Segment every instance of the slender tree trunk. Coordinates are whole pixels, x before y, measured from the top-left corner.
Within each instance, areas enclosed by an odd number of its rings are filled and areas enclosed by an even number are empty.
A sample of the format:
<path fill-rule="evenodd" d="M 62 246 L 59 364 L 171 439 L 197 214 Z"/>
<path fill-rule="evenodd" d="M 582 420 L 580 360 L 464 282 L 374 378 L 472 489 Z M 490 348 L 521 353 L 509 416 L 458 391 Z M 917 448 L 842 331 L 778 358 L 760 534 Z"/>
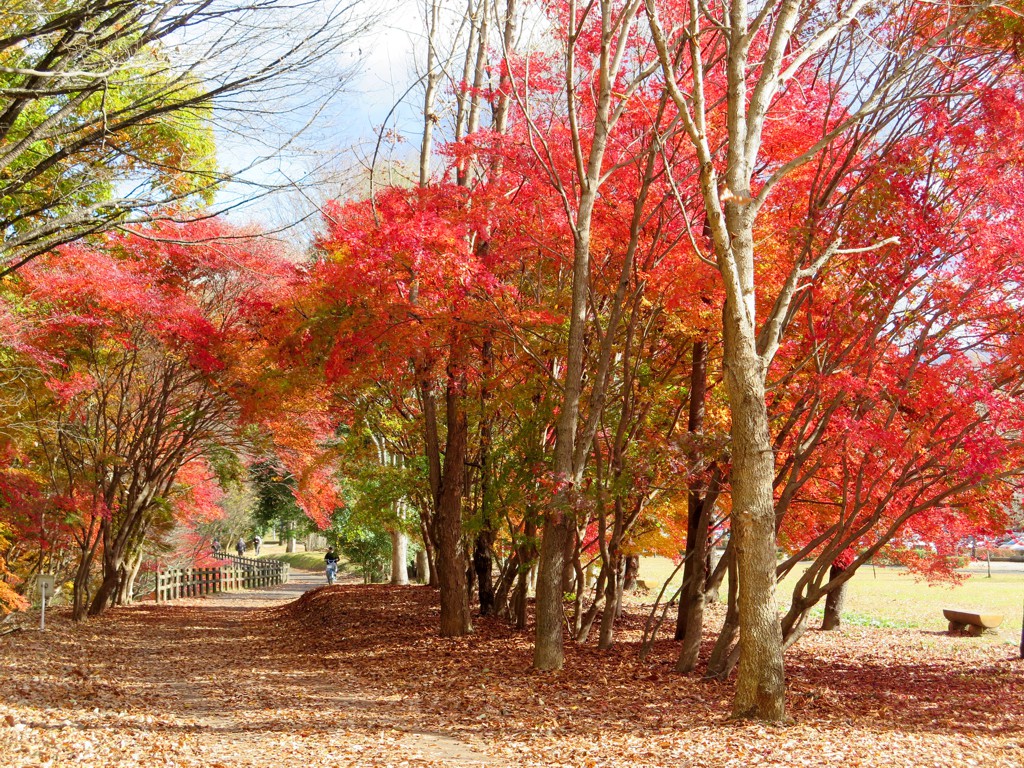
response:
<path fill-rule="evenodd" d="M 719 591 L 727 573 L 731 557 L 732 545 L 730 541 L 726 546 L 716 565 L 715 564 L 707 583 L 705 593 L 705 599 L 707 604 L 716 603 L 719 599 Z"/>
<path fill-rule="evenodd" d="M 491 549 L 494 533 L 488 529 L 481 530 L 476 539 L 473 557 L 473 565 L 477 579 L 480 616 L 492 615 L 494 611 L 495 597 L 492 575 L 492 564 Z"/>
<path fill-rule="evenodd" d="M 492 575 L 492 551 L 494 539 L 494 523 L 492 519 L 491 486 L 492 463 L 491 459 L 493 414 L 490 406 L 492 381 L 494 376 L 493 361 L 493 344 L 489 338 L 483 342 L 481 350 L 482 378 L 480 390 L 480 514 L 482 525 L 475 542 L 473 556 L 473 566 L 477 582 L 480 616 L 492 615 L 495 611 L 495 594 Z M 480 34 L 486 37 L 486 11 Z M 480 45 L 481 52 L 486 48 L 486 40 L 482 39 Z M 476 130 L 470 118 L 471 130 Z"/>
<path fill-rule="evenodd" d="M 530 590 L 531 577 L 534 571 L 536 555 L 536 542 L 537 528 L 534 518 L 535 510 L 527 509 L 523 535 L 517 546 L 517 558 L 518 562 L 515 569 L 514 586 L 509 604 L 510 617 L 514 620 L 515 629 L 522 630 L 526 628 L 528 608 L 528 594 Z"/>
<path fill-rule="evenodd" d="M 706 677 L 723 679 L 728 662 L 728 657 L 738 632 L 739 624 L 739 615 L 737 598 L 738 590 L 735 551 L 731 545 L 724 558 L 726 561 L 729 575 L 726 617 L 709 659 Z"/>
<path fill-rule="evenodd" d="M 607 569 L 608 577 L 605 587 L 605 602 L 600 629 L 599 643 L 598 647 L 602 650 L 610 648 L 614 641 L 614 623 L 617 615 L 622 586 L 622 559 L 619 553 L 613 552 L 612 557 Z"/>
<path fill-rule="evenodd" d="M 424 514 L 421 512 L 420 520 L 423 545 L 423 551 L 425 554 L 427 565 L 425 570 L 424 583 L 431 587 L 438 587 L 436 567 L 436 544 L 433 537 L 432 526 L 433 521 L 432 517 L 428 520 L 424 520 Z"/>
<path fill-rule="evenodd" d="M 525 630 L 528 618 L 528 599 L 529 577 L 530 569 L 521 571 L 515 585 L 511 602 L 511 607 L 514 620 L 514 625 L 517 630 Z"/>
<path fill-rule="evenodd" d="M 701 518 L 704 508 L 703 501 L 704 481 L 698 476 L 689 484 L 687 534 L 683 575 L 685 587 L 680 597 L 675 634 L 675 640 L 683 640 L 686 634 L 687 622 L 691 615 L 696 615 L 692 605 L 699 599 L 702 604 L 699 615 L 703 613 L 703 588 L 699 597 L 696 592 L 698 581 L 703 585 L 704 580 L 695 576 L 702 564 L 695 555 Z M 707 342 L 701 338 L 693 342 L 689 398 L 688 431 L 691 435 L 703 432 L 705 408 L 707 373 Z M 696 470 L 700 455 L 695 452 L 690 456 Z"/>
<path fill-rule="evenodd" d="M 676 672 L 688 673 L 694 670 L 697 664 L 702 639 L 705 601 L 705 587 L 707 577 L 705 555 L 708 539 L 707 533 L 710 514 L 707 508 L 709 499 L 698 500 L 691 493 L 691 505 L 696 508 L 698 520 L 694 545 L 691 555 L 694 561 L 694 567 L 692 571 L 692 582 L 688 591 L 689 601 L 685 618 L 685 626 L 680 654 L 676 666 Z"/>
<path fill-rule="evenodd" d="M 109 520 L 105 520 L 101 527 L 103 546 L 102 558 L 103 572 L 102 580 L 93 597 L 88 612 L 90 616 L 98 616 L 112 604 L 117 595 L 117 591 L 121 578 L 121 570 L 124 559 L 125 538 L 113 535 L 112 524 Z"/>
<path fill-rule="evenodd" d="M 80 559 L 76 571 L 73 590 L 73 621 L 80 621 L 85 618 L 88 608 L 90 597 L 89 583 L 91 575 L 92 565 L 95 554 L 95 549 L 89 549 Z"/>
<path fill-rule="evenodd" d="M 511 617 L 511 613 L 509 609 L 509 599 L 513 585 L 518 574 L 520 562 L 519 552 L 515 550 L 501 570 L 499 579 L 495 589 L 494 606 L 493 613 L 507 619 Z"/>
<path fill-rule="evenodd" d="M 603 563 L 598 577 L 595 592 L 595 596 L 593 602 L 584 615 L 577 633 L 576 640 L 579 643 L 584 643 L 588 640 L 594 622 L 598 614 L 603 613 L 603 609 L 606 601 L 606 596 L 605 591 L 607 579 L 607 568 Z"/>
<path fill-rule="evenodd" d="M 140 550 L 134 561 L 129 573 L 126 590 L 126 604 L 134 602 L 135 585 L 140 571 L 143 560 L 143 552 Z"/>
<path fill-rule="evenodd" d="M 841 625 L 841 615 L 846 597 L 846 589 L 849 582 L 845 581 L 837 588 L 827 593 L 826 597 L 824 613 L 821 629 L 825 631 L 831 631 L 838 630 Z M 844 569 L 831 565 L 830 570 L 830 580 L 837 578 L 842 575 Z"/>
<path fill-rule="evenodd" d="M 574 575 L 574 594 L 572 620 L 570 630 L 571 634 L 574 638 L 579 634 L 583 617 L 583 604 L 586 588 L 586 575 L 582 566 L 580 546 L 581 535 L 578 529 L 575 535 L 576 544 L 574 548 L 572 560 Z"/>
<path fill-rule="evenodd" d="M 613 86 L 621 59 L 615 59 L 611 51 L 616 23 L 611 3 L 601 2 L 600 9 L 603 30 L 594 118 L 589 150 L 585 149 L 575 118 L 575 41 L 570 41 L 567 52 L 566 91 L 572 116 L 572 141 L 581 159 L 586 151 L 585 178 L 579 179 L 579 199 L 574 221 L 570 220 L 574 250 L 565 373 L 557 427 L 553 466 L 554 479 L 561 484 L 546 513 L 537 586 L 536 613 L 536 638 L 533 665 L 538 670 L 560 669 L 564 663 L 564 625 L 563 580 L 567 550 L 575 530 L 573 499 L 578 492 L 593 433 L 582 435 L 578 433 L 584 376 L 584 351 L 590 288 L 590 254 L 592 215 L 602 180 L 603 160 L 614 121 L 610 119 Z M 591 419 L 601 409 L 604 383 L 593 382 Z M 619 34 L 627 34 L 635 16 L 624 14 Z"/>
<path fill-rule="evenodd" d="M 623 580 L 623 590 L 627 592 L 633 592 L 637 587 L 640 559 L 639 555 L 632 554 L 625 557 L 625 570 Z"/>
<path fill-rule="evenodd" d="M 467 552 L 464 556 L 464 562 L 467 562 L 466 573 L 467 600 L 471 606 L 473 602 L 474 592 L 476 588 L 476 575 L 474 567 L 472 555 Z"/>
<path fill-rule="evenodd" d="M 391 572 L 390 583 L 394 585 L 408 585 L 408 535 L 402 530 L 391 530 L 390 534 L 392 545 Z"/>
<path fill-rule="evenodd" d="M 142 561 L 141 543 L 122 566 L 121 571 L 118 588 L 115 599 L 115 605 L 128 605 L 133 602 L 135 581 Z"/>

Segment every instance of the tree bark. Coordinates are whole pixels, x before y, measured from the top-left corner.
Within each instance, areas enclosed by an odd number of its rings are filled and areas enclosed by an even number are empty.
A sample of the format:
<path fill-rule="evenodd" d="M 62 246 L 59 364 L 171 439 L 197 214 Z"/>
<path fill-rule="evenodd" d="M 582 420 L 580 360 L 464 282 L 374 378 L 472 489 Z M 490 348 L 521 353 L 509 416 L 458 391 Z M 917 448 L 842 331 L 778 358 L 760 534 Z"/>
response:
<path fill-rule="evenodd" d="M 426 546 L 418 551 L 416 557 L 417 581 L 421 584 L 428 584 L 430 581 L 431 571 Z"/>
<path fill-rule="evenodd" d="M 600 629 L 598 648 L 602 650 L 610 648 L 614 641 L 614 623 L 618 613 L 622 589 L 622 559 L 620 554 L 613 552 L 612 557 L 607 569 L 607 580 L 605 586 L 605 598 Z"/>
<path fill-rule="evenodd" d="M 683 575 L 685 587 L 680 597 L 675 634 L 675 640 L 683 640 L 686 634 L 687 622 L 693 612 L 693 604 L 699 599 L 701 603 L 700 616 L 703 611 L 703 580 L 694 576 L 703 565 L 696 556 L 698 533 L 704 508 L 703 501 L 704 483 L 697 472 L 696 477 L 690 484 L 688 498 L 687 534 Z M 702 432 L 704 423 L 707 373 L 707 342 L 703 339 L 696 339 L 692 345 L 688 422 L 688 434 L 693 435 Z M 690 456 L 696 470 L 700 456 L 695 450 Z M 696 592 L 698 580 L 701 582 L 701 595 Z M 705 231 L 708 224 L 705 218 Z M 704 539 L 707 535 L 705 526 Z"/>
<path fill-rule="evenodd" d="M 718 637 L 709 659 L 706 674 L 708 678 L 723 678 L 726 668 L 729 654 L 738 631 L 739 615 L 737 602 L 738 584 L 735 551 L 731 545 L 723 557 L 726 562 L 729 576 L 727 606 L 727 613 Z"/>
<path fill-rule="evenodd" d="M 408 536 L 404 531 L 398 530 L 391 530 L 390 535 L 392 544 L 391 573 L 390 583 L 394 585 L 408 585 L 408 567 L 407 563 L 408 555 Z"/>
<path fill-rule="evenodd" d="M 491 548 L 493 541 L 493 531 L 486 529 L 479 532 L 476 539 L 473 557 L 473 565 L 477 581 L 480 616 L 492 615 L 494 611 L 495 597 L 492 575 L 492 565 Z"/>
<path fill-rule="evenodd" d="M 841 615 L 846 597 L 846 589 L 849 581 L 842 583 L 838 588 L 831 591 L 826 595 L 824 614 L 821 627 L 822 631 L 831 631 L 838 630 L 841 625 Z M 830 580 L 840 577 L 844 570 L 833 564 L 830 568 Z"/>
<path fill-rule="evenodd" d="M 598 614 L 603 613 L 606 597 L 605 591 L 607 579 L 607 567 L 603 563 L 596 584 L 594 601 L 588 609 L 582 619 L 576 638 L 577 643 L 584 643 L 588 640 L 594 622 Z"/>
<path fill-rule="evenodd" d="M 467 416 L 463 406 L 462 391 L 464 387 L 455 362 L 456 356 L 453 350 L 446 395 L 447 433 L 444 465 L 437 507 L 434 517 L 434 536 L 437 546 L 435 569 L 437 573 L 441 607 L 440 632 L 442 637 L 462 636 L 470 632 L 471 627 L 465 559 L 462 544 L 462 502 L 465 480 L 465 464 L 468 436 Z"/>
<path fill-rule="evenodd" d="M 90 597 L 89 584 L 93 559 L 91 552 L 80 559 L 76 571 L 73 590 L 73 609 L 72 616 L 74 621 L 80 621 L 86 617 Z"/>
<path fill-rule="evenodd" d="M 728 569 L 729 545 L 728 543 L 717 563 L 714 560 L 714 553 L 713 549 L 709 549 L 708 557 L 710 576 L 705 588 L 705 600 L 706 604 L 710 604 L 718 602 L 720 589 Z"/>
<path fill-rule="evenodd" d="M 625 557 L 625 570 L 623 580 L 623 590 L 627 592 L 633 592 L 637 587 L 640 559 L 639 555 L 632 554 Z"/>
<path fill-rule="evenodd" d="M 553 475 L 559 486 L 546 513 L 537 586 L 536 611 L 536 638 L 533 665 L 538 670 L 560 669 L 564 663 L 564 632 L 563 579 L 568 549 L 576 529 L 573 500 L 576 495 L 597 426 L 597 418 L 602 410 L 607 383 L 605 377 L 609 355 L 602 355 L 603 370 L 599 370 L 592 384 L 588 419 L 584 430 L 579 430 L 581 397 L 583 392 L 585 332 L 588 325 L 588 298 L 590 291 L 590 249 L 593 212 L 603 179 L 603 161 L 612 131 L 620 113 L 611 113 L 613 90 L 621 69 L 622 57 L 615 55 L 616 36 L 628 36 L 635 21 L 638 3 L 621 9 L 608 1 L 600 4 L 602 32 L 597 77 L 596 101 L 589 143 L 582 139 L 577 119 L 575 46 L 578 35 L 571 31 L 566 52 L 565 88 L 573 148 L 577 159 L 579 202 L 568 216 L 573 238 L 573 259 L 569 323 L 562 394 L 556 430 Z M 604 332 L 610 336 L 616 332 L 612 323 Z M 571 20 L 574 29 L 577 20 Z"/>
<path fill-rule="evenodd" d="M 765 402 L 764 365 L 756 350 L 752 329 L 739 316 L 743 311 L 730 295 L 724 309 L 724 351 L 723 364 L 732 417 L 732 530 L 735 541 L 738 576 L 738 605 L 740 628 L 740 653 L 738 679 L 733 711 L 734 716 L 777 721 L 785 718 L 785 692 L 781 626 L 778 618 L 775 592 L 777 564 L 773 483 L 775 466 Z M 750 236 L 750 243 L 737 243 L 734 247 L 752 246 L 752 235 L 748 229 L 742 233 Z"/>
<path fill-rule="evenodd" d="M 549 513 L 544 530 L 536 586 L 536 636 L 533 667 L 539 670 L 550 670 L 561 669 L 564 663 L 563 642 L 564 613 L 563 598 L 563 579 L 566 559 L 565 554 L 575 527 L 563 512 Z"/>
<path fill-rule="evenodd" d="M 685 591 L 688 597 L 685 613 L 681 600 L 680 609 L 680 616 L 685 618 L 681 650 L 676 666 L 676 672 L 689 673 L 695 669 L 698 659 L 702 637 L 705 601 L 705 588 L 707 577 L 705 558 L 708 540 L 708 523 L 710 515 L 707 508 L 709 499 L 697 500 L 692 493 L 690 502 L 697 512 L 698 523 L 695 533 L 694 547 L 689 555 L 694 561 L 689 588 Z"/>
<path fill-rule="evenodd" d="M 96 616 L 102 613 L 112 602 L 116 598 L 118 585 L 120 581 L 120 563 L 108 567 L 105 563 L 102 580 L 94 595 L 88 611 L 88 615 Z"/>

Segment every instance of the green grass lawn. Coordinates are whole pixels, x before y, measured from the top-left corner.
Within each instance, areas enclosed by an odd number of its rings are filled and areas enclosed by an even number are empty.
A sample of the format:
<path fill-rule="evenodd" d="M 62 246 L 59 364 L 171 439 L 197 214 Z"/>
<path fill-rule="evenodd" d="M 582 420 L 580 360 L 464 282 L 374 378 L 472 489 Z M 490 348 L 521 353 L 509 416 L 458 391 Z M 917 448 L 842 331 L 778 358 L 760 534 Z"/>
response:
<path fill-rule="evenodd" d="M 325 569 L 324 552 L 318 552 L 314 551 L 289 553 L 281 552 L 268 553 L 264 550 L 261 554 L 261 557 L 269 557 L 289 563 L 291 567 L 304 570 L 319 571 Z"/>
<path fill-rule="evenodd" d="M 1005 615 L 996 635 L 985 636 L 989 641 L 1019 643 L 1024 609 L 1024 573 L 993 570 L 991 578 L 982 573 L 972 573 L 959 585 L 930 584 L 901 568 L 864 566 L 850 581 L 843 619 L 846 623 L 867 626 L 945 630 L 948 622 L 942 615 L 942 609 L 957 607 L 980 609 Z M 651 584 L 655 594 L 675 566 L 665 558 L 641 558 L 640 578 Z M 788 604 L 792 590 L 803 566 L 786 578 L 780 586 L 779 599 L 783 607 Z M 814 614 L 820 617 L 822 608 L 818 605 Z"/>

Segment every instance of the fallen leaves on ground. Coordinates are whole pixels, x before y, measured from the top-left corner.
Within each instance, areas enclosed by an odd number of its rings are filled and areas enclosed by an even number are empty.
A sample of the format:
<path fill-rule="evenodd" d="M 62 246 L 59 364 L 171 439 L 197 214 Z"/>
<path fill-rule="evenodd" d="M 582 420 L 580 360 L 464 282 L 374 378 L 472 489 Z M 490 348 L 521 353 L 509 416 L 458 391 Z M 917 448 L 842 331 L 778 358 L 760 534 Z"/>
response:
<path fill-rule="evenodd" d="M 789 725 L 734 722 L 727 717 L 734 686 L 674 674 L 675 643 L 660 639 L 646 663 L 636 659 L 641 619 L 625 617 L 619 645 L 604 653 L 589 645 L 567 647 L 566 669 L 555 673 L 532 672 L 530 636 L 491 618 L 477 619 L 472 637 L 438 639 L 436 593 L 424 587 L 343 585 L 314 590 L 285 607 L 252 609 L 218 599 L 184 606 L 138 605 L 79 626 L 58 615 L 47 633 L 25 632 L 0 639 L 0 658 L 5 674 L 0 693 L 0 765 L 23 766 L 322 766 L 719 766 L 782 765 L 905 766 L 1024 765 L 1024 667 L 1012 648 L 922 631 L 849 628 L 840 633 L 810 633 L 787 658 Z"/>

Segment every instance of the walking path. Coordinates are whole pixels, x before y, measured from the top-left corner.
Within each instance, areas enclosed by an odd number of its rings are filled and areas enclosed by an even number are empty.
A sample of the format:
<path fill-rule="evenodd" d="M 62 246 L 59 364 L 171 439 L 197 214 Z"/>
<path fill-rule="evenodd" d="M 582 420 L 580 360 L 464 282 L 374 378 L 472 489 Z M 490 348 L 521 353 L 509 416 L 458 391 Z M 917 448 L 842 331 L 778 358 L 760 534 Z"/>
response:
<path fill-rule="evenodd" d="M 0 667 L 6 671 L 0 691 L 0 766 L 180 766 L 185 767 L 350 765 L 473 766 L 498 764 L 473 746 L 443 733 L 414 733 L 403 730 L 392 715 L 384 720 L 383 707 L 393 714 L 397 708 L 352 671 L 328 667 L 309 634 L 297 639 L 287 633 L 281 607 L 326 582 L 322 573 L 292 571 L 290 583 L 265 589 L 180 600 L 164 605 L 138 604 L 76 626 L 56 611 L 45 633 L 25 631 L 0 640 Z M 375 758 L 387 754 L 385 763 Z"/>
<path fill-rule="evenodd" d="M 223 592 L 198 598 L 187 598 L 173 601 L 173 605 L 202 606 L 212 608 L 235 609 L 252 609 L 282 605 L 298 598 L 306 592 L 326 585 L 326 575 L 322 572 L 313 572 L 291 569 L 288 583 L 259 589 L 230 592 Z M 343 575 L 338 583 L 361 583 L 361 580 L 351 576 Z"/>

